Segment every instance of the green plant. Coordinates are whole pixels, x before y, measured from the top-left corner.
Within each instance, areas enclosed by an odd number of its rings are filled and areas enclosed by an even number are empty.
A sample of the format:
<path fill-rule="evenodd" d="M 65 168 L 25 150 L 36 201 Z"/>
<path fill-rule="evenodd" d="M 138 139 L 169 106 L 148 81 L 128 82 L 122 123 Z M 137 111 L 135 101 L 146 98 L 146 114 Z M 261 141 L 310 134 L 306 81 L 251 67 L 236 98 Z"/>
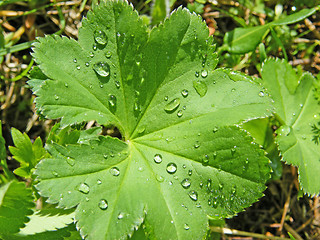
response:
<path fill-rule="evenodd" d="M 49 134 L 44 151 L 40 138 L 32 144 L 27 137 L 16 130 L 12 130 L 15 147 L 9 149 L 22 166 L 14 173 L 29 179 L 46 202 L 40 212 L 21 211 L 18 227 L 11 231 L 0 231 L 0 237 L 7 239 L 36 239 L 41 237 L 56 239 L 79 239 L 70 219 L 74 218 L 83 239 L 124 239 L 128 237 L 140 239 L 201 239 L 206 237 L 209 231 L 209 218 L 212 224 L 221 224 L 220 219 L 233 216 L 260 198 L 270 175 L 269 161 L 260 145 L 264 147 L 271 159 L 278 154 L 268 117 L 275 113 L 275 120 L 280 127 L 276 141 L 286 161 L 299 166 L 302 186 L 306 192 L 313 195 L 319 193 L 319 177 L 311 170 L 319 167 L 319 162 L 313 160 L 319 153 L 319 146 L 313 139 L 317 139 L 317 121 L 312 116 L 319 108 L 314 94 L 316 82 L 311 75 L 296 76 L 286 62 L 267 60 L 262 69 L 262 81 L 228 69 L 215 69 L 218 61 L 212 37 L 208 37 L 208 29 L 199 16 L 180 8 L 161 24 L 149 31 L 133 8 L 124 1 L 106 1 L 95 7 L 82 22 L 78 41 L 53 35 L 38 39 L 34 46 L 33 55 L 38 66 L 33 69 L 28 83 L 37 96 L 36 103 L 38 114 L 47 119 L 61 119 L 60 123 L 54 126 Z M 117 138 L 104 135 L 101 127 L 84 130 L 84 123 L 92 121 L 105 127 L 117 127 L 122 135 Z M 7 190 L 18 184 L 8 176 L 3 178 L 0 199 L 5 199 L 11 192 Z M 296 149 L 294 153 L 290 152 L 292 139 L 312 149 L 312 154 L 304 152 L 305 148 Z M 30 204 L 26 209 L 30 211 L 33 195 L 19 183 L 21 194 L 28 197 Z M 298 123 L 301 119 L 310 122 L 310 127 L 302 131 Z M 32 226 L 40 221 L 44 223 L 43 231 L 35 231 Z M 300 164 L 292 160 L 292 154 L 304 156 Z M 31 219 L 26 228 L 19 230 L 30 214 Z M 56 203 L 59 208 L 77 210 L 52 210 Z M 13 205 L 19 204 L 14 197 L 9 202 Z M 291 100 L 283 102 L 282 95 Z M 5 206 L 6 201 L 1 201 L 0 207 Z M 5 143 L 1 140 L 1 152 Z M 309 87 L 299 91 L 305 84 Z M 303 134 L 307 140 L 300 141 Z M 57 224 L 50 225 L 54 218 Z M 47 215 L 52 218 L 44 222 Z M 9 214 L 5 213 L 3 218 L 8 218 Z M 2 165 L 6 170 L 5 160 Z M 310 175 L 315 182 L 310 182 Z"/>

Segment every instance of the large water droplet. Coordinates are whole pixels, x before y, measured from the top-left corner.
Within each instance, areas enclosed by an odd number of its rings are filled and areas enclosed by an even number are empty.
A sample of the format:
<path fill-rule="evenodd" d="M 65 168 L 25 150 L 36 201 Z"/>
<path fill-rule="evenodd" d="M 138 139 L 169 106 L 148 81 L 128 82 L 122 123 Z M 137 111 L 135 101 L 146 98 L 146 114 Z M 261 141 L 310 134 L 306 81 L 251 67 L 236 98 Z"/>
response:
<path fill-rule="evenodd" d="M 207 87 L 206 83 L 203 82 L 199 80 L 200 81 L 195 80 L 194 82 L 193 80 L 193 86 L 196 91 L 200 96 L 201 97 L 205 96 L 207 92 Z"/>
<path fill-rule="evenodd" d="M 175 163 L 170 163 L 168 164 L 166 169 L 169 174 L 173 174 L 177 171 L 177 167 Z"/>
<path fill-rule="evenodd" d="M 97 64 L 96 62 L 93 66 L 94 71 L 99 75 L 103 77 L 105 77 L 109 76 L 110 72 L 110 67 L 108 63 L 106 62 L 98 62 Z"/>
<path fill-rule="evenodd" d="M 164 109 L 165 111 L 170 113 L 171 112 L 175 111 L 179 106 L 180 104 L 180 99 L 178 98 L 176 98 L 174 99 L 165 105 Z"/>
<path fill-rule="evenodd" d="M 194 191 L 190 191 L 188 195 L 189 195 L 189 196 L 193 201 L 197 201 L 198 199 L 198 193 L 197 192 L 193 190 Z"/>
<path fill-rule="evenodd" d="M 187 97 L 189 93 L 188 94 L 188 90 L 185 89 L 181 91 L 181 95 L 184 97 Z"/>
<path fill-rule="evenodd" d="M 191 186 L 191 182 L 189 178 L 184 179 L 181 183 L 182 187 L 186 189 L 190 187 Z"/>
<path fill-rule="evenodd" d="M 113 167 L 109 170 L 110 172 L 113 176 L 119 176 L 120 172 L 120 171 L 117 167 Z"/>
<path fill-rule="evenodd" d="M 67 157 L 67 161 L 66 159 L 67 162 L 70 166 L 74 166 L 75 164 L 75 160 L 73 158 L 69 157 Z"/>
<path fill-rule="evenodd" d="M 99 208 L 103 210 L 106 210 L 108 207 L 108 203 L 105 199 L 101 199 L 98 204 Z"/>
<path fill-rule="evenodd" d="M 90 190 L 90 187 L 85 183 L 81 183 L 79 186 L 78 190 L 83 193 L 88 194 Z"/>
<path fill-rule="evenodd" d="M 154 162 L 158 164 L 160 164 L 162 161 L 162 155 L 160 154 L 155 154 L 154 157 Z"/>
<path fill-rule="evenodd" d="M 108 40 L 107 36 L 105 32 L 100 30 L 98 31 L 97 29 L 94 33 L 94 38 L 97 43 L 101 45 L 106 45 Z"/>

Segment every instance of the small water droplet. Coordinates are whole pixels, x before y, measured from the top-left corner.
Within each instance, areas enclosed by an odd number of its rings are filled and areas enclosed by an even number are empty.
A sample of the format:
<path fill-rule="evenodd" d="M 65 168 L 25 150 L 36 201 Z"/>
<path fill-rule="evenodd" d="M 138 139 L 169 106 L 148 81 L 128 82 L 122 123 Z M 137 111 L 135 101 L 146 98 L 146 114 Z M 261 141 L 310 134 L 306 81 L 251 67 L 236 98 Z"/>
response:
<path fill-rule="evenodd" d="M 164 99 L 164 101 L 168 101 L 168 96 L 165 96 Z"/>
<path fill-rule="evenodd" d="M 160 154 L 155 154 L 154 157 L 154 162 L 158 164 L 160 164 L 162 161 L 162 155 Z"/>
<path fill-rule="evenodd" d="M 202 70 L 201 75 L 204 79 L 205 78 L 209 75 L 208 74 L 207 70 Z"/>
<path fill-rule="evenodd" d="M 206 155 L 202 158 L 202 164 L 203 166 L 207 166 L 209 163 L 209 157 L 210 156 Z"/>
<path fill-rule="evenodd" d="M 97 47 L 95 43 L 93 46 L 93 50 L 96 51 L 97 49 Z"/>
<path fill-rule="evenodd" d="M 234 146 L 231 150 L 232 157 L 236 152 L 236 146 Z"/>
<path fill-rule="evenodd" d="M 121 88 L 119 87 L 121 86 L 119 81 L 115 81 L 115 85 L 117 88 Z"/>
<path fill-rule="evenodd" d="M 112 53 L 109 51 L 105 53 L 105 57 L 109 59 L 110 57 L 111 59 Z"/>
<path fill-rule="evenodd" d="M 188 173 L 189 176 L 192 176 L 192 170 L 189 170 Z"/>
<path fill-rule="evenodd" d="M 105 199 L 101 199 L 98 204 L 98 207 L 103 210 L 106 210 L 108 207 L 108 203 Z"/>
<path fill-rule="evenodd" d="M 86 67 L 89 67 L 90 65 L 89 61 L 88 63 L 87 61 L 85 64 Z"/>
<path fill-rule="evenodd" d="M 196 71 L 195 74 L 196 77 L 200 77 L 198 76 L 200 75 L 198 71 Z"/>
<path fill-rule="evenodd" d="M 181 183 L 182 187 L 186 189 L 187 189 L 191 186 L 191 182 L 189 178 L 185 178 Z"/>
<path fill-rule="evenodd" d="M 90 187 L 85 183 L 81 183 L 79 186 L 78 190 L 83 193 L 86 194 L 88 194 L 90 190 Z"/>
<path fill-rule="evenodd" d="M 113 111 L 115 110 L 116 106 L 117 100 L 115 96 L 110 94 L 108 100 L 109 108 Z"/>
<path fill-rule="evenodd" d="M 193 201 L 197 201 L 198 199 L 198 193 L 196 191 L 192 190 L 193 191 L 190 191 L 188 195 L 189 195 L 189 196 Z"/>
<path fill-rule="evenodd" d="M 290 126 L 285 125 L 281 127 L 280 126 L 280 131 L 279 135 L 282 136 L 288 136 L 290 134 L 291 130 Z"/>
<path fill-rule="evenodd" d="M 218 131 L 218 127 L 214 127 L 212 131 L 214 132 L 212 133 L 216 133 Z"/>
<path fill-rule="evenodd" d="M 201 181 L 199 185 L 201 189 L 203 186 L 203 182 Z"/>
<path fill-rule="evenodd" d="M 77 63 L 77 59 L 75 57 L 73 60 L 74 63 Z"/>
<path fill-rule="evenodd" d="M 113 167 L 109 170 L 110 172 L 113 176 L 119 176 L 120 175 L 120 171 L 117 167 Z"/>
<path fill-rule="evenodd" d="M 67 161 L 66 159 L 67 162 L 70 166 L 74 166 L 75 164 L 75 160 L 73 158 L 69 157 L 67 157 Z"/>
<path fill-rule="evenodd" d="M 213 154 L 214 159 L 216 159 L 217 155 L 217 151 L 214 151 Z"/>
<path fill-rule="evenodd" d="M 196 149 L 200 147 L 200 145 L 199 141 L 196 141 L 194 144 L 194 148 L 196 148 Z"/>
<path fill-rule="evenodd" d="M 200 96 L 201 97 L 205 96 L 207 92 L 207 85 L 203 82 L 199 80 L 200 81 L 195 80 L 194 82 L 193 80 L 193 86 L 196 91 Z"/>
<path fill-rule="evenodd" d="M 55 100 L 59 100 L 59 96 L 55 95 Z"/>
<path fill-rule="evenodd" d="M 116 35 L 118 36 L 116 37 L 118 37 L 122 36 L 121 35 L 118 31 Z"/>
<path fill-rule="evenodd" d="M 184 228 L 185 230 L 189 230 L 190 228 L 188 224 L 184 224 Z"/>
<path fill-rule="evenodd" d="M 124 213 L 120 212 L 118 215 L 117 219 L 118 217 L 118 221 L 119 220 L 123 219 L 124 215 Z"/>
<path fill-rule="evenodd" d="M 184 164 L 182 166 L 184 170 L 186 167 L 186 165 Z"/>
<path fill-rule="evenodd" d="M 164 110 L 169 113 L 174 111 L 178 108 L 180 104 L 180 99 L 178 98 L 176 98 L 174 99 L 165 105 Z"/>
<path fill-rule="evenodd" d="M 103 182 L 99 179 L 97 181 L 98 186 L 99 185 Z"/>
<path fill-rule="evenodd" d="M 220 182 L 218 186 L 220 191 L 221 190 L 224 188 L 224 185 L 221 183 Z"/>
<path fill-rule="evenodd" d="M 89 54 L 89 55 L 92 59 L 94 57 L 94 53 L 91 51 Z"/>
<path fill-rule="evenodd" d="M 101 45 L 106 45 L 108 40 L 107 36 L 105 32 L 100 30 L 98 31 L 97 29 L 94 33 L 94 38 L 97 43 Z"/>
<path fill-rule="evenodd" d="M 264 92 L 262 91 L 260 91 L 258 95 L 261 97 L 264 97 Z"/>
<path fill-rule="evenodd" d="M 236 90 L 237 89 L 233 88 L 232 87 L 231 92 L 235 92 Z"/>
<path fill-rule="evenodd" d="M 104 62 L 97 62 L 99 63 L 95 63 L 93 66 L 94 71 L 99 75 L 103 77 L 105 77 L 109 76 L 110 72 L 110 67 L 108 63 Z"/>
<path fill-rule="evenodd" d="M 166 169 L 169 174 L 173 174 L 177 171 L 177 167 L 175 163 L 170 163 L 168 164 Z"/>
<path fill-rule="evenodd" d="M 180 109 L 177 113 L 177 114 L 178 117 L 182 117 L 183 115 L 183 111 L 181 110 Z"/>
<path fill-rule="evenodd" d="M 181 91 L 181 94 L 183 97 L 187 97 L 189 93 L 187 89 L 185 89 Z"/>
<path fill-rule="evenodd" d="M 164 178 L 160 175 L 157 174 L 156 176 L 156 180 L 159 182 L 163 182 L 164 180 Z"/>
<path fill-rule="evenodd" d="M 65 82 L 65 87 L 68 88 L 68 84 L 66 83 Z"/>
<path fill-rule="evenodd" d="M 59 175 L 56 171 L 52 171 L 52 175 L 54 175 L 56 177 L 60 176 Z"/>

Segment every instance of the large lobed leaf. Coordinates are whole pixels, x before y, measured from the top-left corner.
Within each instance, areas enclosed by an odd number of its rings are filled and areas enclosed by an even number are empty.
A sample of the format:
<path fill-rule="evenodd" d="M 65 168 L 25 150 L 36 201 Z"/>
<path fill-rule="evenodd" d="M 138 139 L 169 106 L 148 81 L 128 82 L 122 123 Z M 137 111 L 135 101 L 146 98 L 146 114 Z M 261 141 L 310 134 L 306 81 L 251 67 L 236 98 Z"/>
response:
<path fill-rule="evenodd" d="M 147 237 L 151 239 L 201 239 L 207 234 L 208 216 L 215 218 L 230 217 L 249 206 L 261 196 L 270 172 L 264 153 L 245 132 L 235 125 L 250 119 L 267 116 L 273 111 L 270 99 L 264 94 L 263 89 L 250 78 L 230 70 L 216 69 L 217 59 L 206 25 L 199 17 L 179 8 L 162 24 L 148 32 L 138 15 L 125 1 L 108 1 L 98 6 L 83 20 L 78 42 L 64 37 L 50 36 L 40 38 L 34 49 L 35 60 L 48 79 L 33 79 L 29 82 L 37 96 L 36 101 L 38 110 L 48 118 L 61 118 L 61 125 L 93 120 L 104 125 L 115 124 L 121 131 L 123 140 L 102 136 L 84 143 L 60 145 L 56 143 L 48 144 L 48 150 L 53 158 L 43 160 L 38 164 L 36 173 L 40 182 L 37 187 L 42 195 L 48 197 L 48 202 L 57 203 L 63 208 L 77 207 L 75 219 L 82 236 L 88 239 L 124 239 L 142 224 Z"/>
<path fill-rule="evenodd" d="M 315 195 L 320 193 L 320 177 L 318 173 L 320 172 L 320 146 L 318 140 L 318 135 L 314 131 L 319 127 L 320 117 L 319 118 L 320 109 L 319 105 L 314 95 L 315 90 L 314 85 L 315 80 L 310 73 L 306 73 L 299 77 L 292 68 L 286 61 L 277 59 L 269 59 L 263 64 L 262 73 L 263 84 L 271 95 L 275 102 L 275 111 L 278 119 L 282 125 L 277 131 L 277 135 L 276 139 L 284 161 L 299 168 L 299 180 L 304 191 L 311 195 Z"/>

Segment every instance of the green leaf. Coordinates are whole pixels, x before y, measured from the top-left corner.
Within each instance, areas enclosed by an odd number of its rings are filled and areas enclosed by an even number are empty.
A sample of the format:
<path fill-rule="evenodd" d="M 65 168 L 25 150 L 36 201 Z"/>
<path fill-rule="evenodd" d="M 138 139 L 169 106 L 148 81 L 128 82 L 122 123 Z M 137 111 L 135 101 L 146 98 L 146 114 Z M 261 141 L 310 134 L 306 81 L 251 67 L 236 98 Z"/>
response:
<path fill-rule="evenodd" d="M 316 12 L 316 8 L 312 8 L 310 9 L 304 9 L 298 12 L 285 17 L 274 21 L 269 24 L 273 25 L 283 25 L 292 24 L 300 21 L 310 16 Z"/>
<path fill-rule="evenodd" d="M 319 126 L 319 119 L 320 108 L 318 102 L 314 96 L 314 89 L 313 82 L 315 81 L 312 75 L 307 72 L 300 77 L 297 76 L 292 68 L 286 61 L 282 61 L 278 59 L 269 59 L 264 64 L 262 68 L 262 77 L 264 85 L 268 90 L 275 102 L 275 110 L 277 118 L 282 125 L 277 131 L 277 135 L 276 139 L 284 161 L 299 168 L 299 178 L 301 185 L 305 192 L 311 195 L 319 194 L 320 190 L 320 179 L 319 175 L 320 167 L 320 147 L 317 141 L 318 137 L 314 130 Z"/>
<path fill-rule="evenodd" d="M 26 133 L 22 134 L 18 129 L 12 128 L 11 132 L 15 147 L 11 146 L 9 148 L 10 152 L 13 154 L 13 158 L 19 162 L 20 162 L 20 167 L 15 170 L 14 173 L 19 176 L 27 178 L 31 178 L 32 171 L 37 163 L 43 158 L 47 156 L 46 150 L 43 147 L 42 141 L 39 136 L 32 145 L 31 141 Z"/>
<path fill-rule="evenodd" d="M 38 189 L 41 195 L 48 197 L 48 203 L 57 203 L 60 208 L 77 208 L 75 218 L 82 237 L 89 239 L 121 239 L 131 235 L 142 223 L 147 239 L 202 239 L 208 231 L 208 216 L 215 218 L 230 217 L 249 206 L 261 196 L 270 173 L 267 159 L 258 145 L 252 143 L 252 138 L 235 125 L 253 118 L 266 117 L 272 112 L 271 100 L 263 93 L 263 88 L 251 78 L 227 69 L 215 69 L 218 61 L 208 29 L 200 17 L 180 8 L 163 23 L 151 30 L 150 34 L 132 7 L 121 1 L 108 1 L 96 7 L 82 23 L 78 42 L 64 37 L 50 36 L 40 38 L 34 49 L 34 57 L 43 73 L 48 76 L 47 80 L 35 79 L 28 81 L 35 91 L 37 108 L 49 118 L 61 118 L 62 125 L 94 120 L 105 126 L 114 125 L 120 129 L 122 140 L 104 136 L 86 143 L 59 144 L 53 143 L 46 146 L 52 157 L 42 160 L 37 166 Z"/>
<path fill-rule="evenodd" d="M 254 50 L 257 46 L 262 40 L 264 36 L 269 30 L 269 25 L 267 24 L 265 25 L 257 26 L 245 28 L 235 28 L 235 29 L 231 31 L 226 33 L 224 37 L 224 45 L 226 46 L 226 50 L 232 53 L 239 54 L 243 54 Z"/>
<path fill-rule="evenodd" d="M 169 15 L 170 11 L 170 4 L 169 0 L 153 0 L 152 6 L 151 8 L 152 24 L 155 25 L 159 24 L 162 21 Z"/>
<path fill-rule="evenodd" d="M 32 192 L 31 190 L 26 188 L 25 183 L 21 183 L 14 181 L 5 184 L 0 187 L 0 236 L 5 236 L 3 235 L 17 233 L 20 228 L 24 227 L 26 222 L 30 219 L 26 217 L 34 212 L 31 210 L 34 206 Z"/>

